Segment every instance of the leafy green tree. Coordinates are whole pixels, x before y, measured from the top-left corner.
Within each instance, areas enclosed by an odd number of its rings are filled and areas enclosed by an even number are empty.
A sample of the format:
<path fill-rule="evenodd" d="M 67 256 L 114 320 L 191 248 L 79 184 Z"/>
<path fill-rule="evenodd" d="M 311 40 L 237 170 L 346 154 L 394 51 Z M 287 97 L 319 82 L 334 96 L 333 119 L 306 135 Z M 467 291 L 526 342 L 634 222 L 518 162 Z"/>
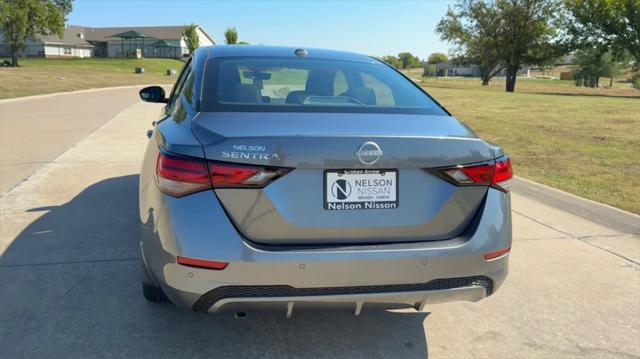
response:
<path fill-rule="evenodd" d="M 421 66 L 420 61 L 420 59 L 413 55 L 409 52 L 402 52 L 398 54 L 398 59 L 400 60 L 402 68 L 405 69 L 419 67 Z"/>
<path fill-rule="evenodd" d="M 609 77 L 609 87 L 613 86 L 613 78 L 630 65 L 628 57 L 625 53 L 619 53 L 609 50 L 604 50 L 601 48 L 593 47 L 580 50 L 577 52 L 573 63 L 578 67 L 572 72 L 577 86 L 594 87 L 599 87 L 599 82 L 601 77 Z"/>
<path fill-rule="evenodd" d="M 395 56 L 391 55 L 386 55 L 388 56 L 383 56 L 381 60 L 390 65 L 396 68 L 401 69 L 403 65 L 399 58 Z"/>
<path fill-rule="evenodd" d="M 200 43 L 199 36 L 197 30 L 198 26 L 194 24 L 189 24 L 191 25 L 186 26 L 183 33 L 183 36 L 185 40 L 185 43 L 189 51 L 189 53 L 193 53 L 196 49 L 200 47 Z"/>
<path fill-rule="evenodd" d="M 238 43 L 238 33 L 235 27 L 231 27 L 233 28 L 227 28 L 224 34 L 225 39 L 225 43 L 229 45 L 236 44 Z"/>
<path fill-rule="evenodd" d="M 477 62 L 481 69 L 484 84 L 503 67 L 506 71 L 506 92 L 513 92 L 515 88 L 517 73 L 524 64 L 538 64 L 559 56 L 566 50 L 560 44 L 559 24 L 563 14 L 560 0 L 495 0 L 491 2 L 480 0 L 457 0 L 454 10 L 450 9 L 438 25 L 436 31 L 443 39 L 453 43 L 460 54 L 460 62 Z"/>
<path fill-rule="evenodd" d="M 442 53 L 437 53 L 437 52 L 429 55 L 427 63 L 430 64 L 435 65 L 435 64 L 448 61 L 448 56 Z"/>
<path fill-rule="evenodd" d="M 452 52 L 456 63 L 465 64 L 473 64 L 479 66 L 481 74 L 482 85 L 487 86 L 492 78 L 503 69 L 499 51 L 501 44 L 496 35 L 501 25 L 501 20 L 498 15 L 496 7 L 483 1 L 458 1 L 453 8 L 449 8 L 446 15 L 437 25 L 436 32 L 442 40 L 450 42 L 453 46 Z"/>
<path fill-rule="evenodd" d="M 518 72 L 523 64 L 538 64 L 546 61 L 550 58 L 556 58 L 565 50 L 556 44 L 559 34 L 559 19 L 557 15 L 562 13 L 561 4 L 555 0 L 502 0 L 496 2 L 497 8 L 503 22 L 498 35 L 502 40 L 500 51 L 501 58 L 506 70 L 506 91 L 514 92 Z"/>
<path fill-rule="evenodd" d="M 566 24 L 574 46 L 583 48 L 587 48 L 596 46 L 600 48 L 611 47 L 618 49 L 626 49 L 635 60 L 636 64 L 640 64 L 640 0 L 565 0 L 566 6 L 572 16 L 568 18 Z"/>
<path fill-rule="evenodd" d="M 72 0 L 0 0 L 0 32 L 3 35 L 5 43 L 10 49 L 13 67 L 18 66 L 18 54 L 24 47 L 27 40 L 34 39 L 39 35 L 48 35 L 55 34 L 62 38 L 64 31 L 64 24 L 66 20 L 66 16 L 71 12 L 72 6 Z"/>
<path fill-rule="evenodd" d="M 437 77 L 437 69 L 435 64 L 427 64 L 424 69 L 423 74 L 423 76 L 432 76 Z"/>

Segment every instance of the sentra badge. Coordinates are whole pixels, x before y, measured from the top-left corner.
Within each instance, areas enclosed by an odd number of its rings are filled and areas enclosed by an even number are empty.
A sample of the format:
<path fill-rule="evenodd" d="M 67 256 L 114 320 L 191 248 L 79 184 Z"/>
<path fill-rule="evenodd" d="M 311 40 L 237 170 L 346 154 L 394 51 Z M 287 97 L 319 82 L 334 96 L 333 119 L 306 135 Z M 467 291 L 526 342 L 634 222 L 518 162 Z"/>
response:
<path fill-rule="evenodd" d="M 240 145 L 233 145 L 233 150 L 229 151 L 222 151 L 222 158 L 240 159 L 263 160 L 268 160 L 279 159 L 278 153 L 268 153 L 265 145 L 246 145 L 242 144 Z"/>

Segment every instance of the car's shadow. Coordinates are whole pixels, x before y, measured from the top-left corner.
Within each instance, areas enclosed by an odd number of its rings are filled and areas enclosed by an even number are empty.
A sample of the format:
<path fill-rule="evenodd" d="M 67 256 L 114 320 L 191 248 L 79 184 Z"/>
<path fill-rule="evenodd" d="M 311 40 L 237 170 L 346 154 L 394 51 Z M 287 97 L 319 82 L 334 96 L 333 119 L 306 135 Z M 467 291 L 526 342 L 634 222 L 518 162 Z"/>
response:
<path fill-rule="evenodd" d="M 235 320 L 233 314 L 209 315 L 180 310 L 170 304 L 151 304 L 144 301 L 140 289 L 137 258 L 138 208 L 137 192 L 138 175 L 132 175 L 107 179 L 89 186 L 68 203 L 60 206 L 35 208 L 31 210 L 45 212 L 19 235 L 0 258 L 0 339 L 1 357 L 234 357 L 352 357 L 370 358 L 375 357 L 426 358 L 427 344 L 423 324 L 427 313 L 409 312 L 390 312 L 364 308 L 361 316 L 355 317 L 347 311 L 298 311 L 288 320 L 283 312 L 250 312 L 247 318 Z"/>

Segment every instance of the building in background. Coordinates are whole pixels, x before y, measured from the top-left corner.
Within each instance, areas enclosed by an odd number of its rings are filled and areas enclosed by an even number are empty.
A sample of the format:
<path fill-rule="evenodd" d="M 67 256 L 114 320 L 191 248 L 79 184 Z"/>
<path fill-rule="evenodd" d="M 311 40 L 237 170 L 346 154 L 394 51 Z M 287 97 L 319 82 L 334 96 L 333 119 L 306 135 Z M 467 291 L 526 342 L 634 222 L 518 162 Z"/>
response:
<path fill-rule="evenodd" d="M 438 63 L 435 66 L 437 76 L 457 76 L 480 77 L 481 73 L 479 66 L 471 64 L 465 65 L 459 64 L 451 60 Z"/>
<path fill-rule="evenodd" d="M 70 25 L 66 25 L 62 39 L 56 35 L 40 36 L 36 39 L 27 41 L 25 48 L 21 51 L 20 57 L 69 58 L 104 57 L 134 57 L 138 48 L 143 57 L 180 58 L 189 53 L 184 40 L 183 33 L 186 26 L 121 27 L 106 27 L 98 28 Z M 201 46 L 215 45 L 214 41 L 202 27 L 198 26 L 197 31 Z M 0 34 L 0 56 L 10 57 L 9 47 L 4 44 L 4 40 Z"/>
<path fill-rule="evenodd" d="M 436 75 L 446 77 L 450 76 L 473 77 L 481 77 L 481 71 L 479 66 L 474 64 L 464 64 L 458 63 L 454 60 L 447 61 L 435 64 Z M 526 65 L 523 65 L 518 72 L 518 76 L 523 76 L 530 77 L 530 66 Z M 501 69 L 495 76 L 501 77 L 506 75 L 506 69 Z"/>

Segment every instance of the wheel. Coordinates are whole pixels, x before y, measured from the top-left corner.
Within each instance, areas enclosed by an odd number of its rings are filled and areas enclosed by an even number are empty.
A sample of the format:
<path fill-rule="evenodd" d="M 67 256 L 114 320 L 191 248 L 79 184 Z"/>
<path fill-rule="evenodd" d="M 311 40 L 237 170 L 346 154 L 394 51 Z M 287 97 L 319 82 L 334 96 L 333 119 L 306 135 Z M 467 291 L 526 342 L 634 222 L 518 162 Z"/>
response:
<path fill-rule="evenodd" d="M 142 284 L 143 294 L 146 300 L 150 302 L 162 302 L 167 300 L 166 296 L 163 292 L 161 288 L 155 286 L 144 284 Z"/>

